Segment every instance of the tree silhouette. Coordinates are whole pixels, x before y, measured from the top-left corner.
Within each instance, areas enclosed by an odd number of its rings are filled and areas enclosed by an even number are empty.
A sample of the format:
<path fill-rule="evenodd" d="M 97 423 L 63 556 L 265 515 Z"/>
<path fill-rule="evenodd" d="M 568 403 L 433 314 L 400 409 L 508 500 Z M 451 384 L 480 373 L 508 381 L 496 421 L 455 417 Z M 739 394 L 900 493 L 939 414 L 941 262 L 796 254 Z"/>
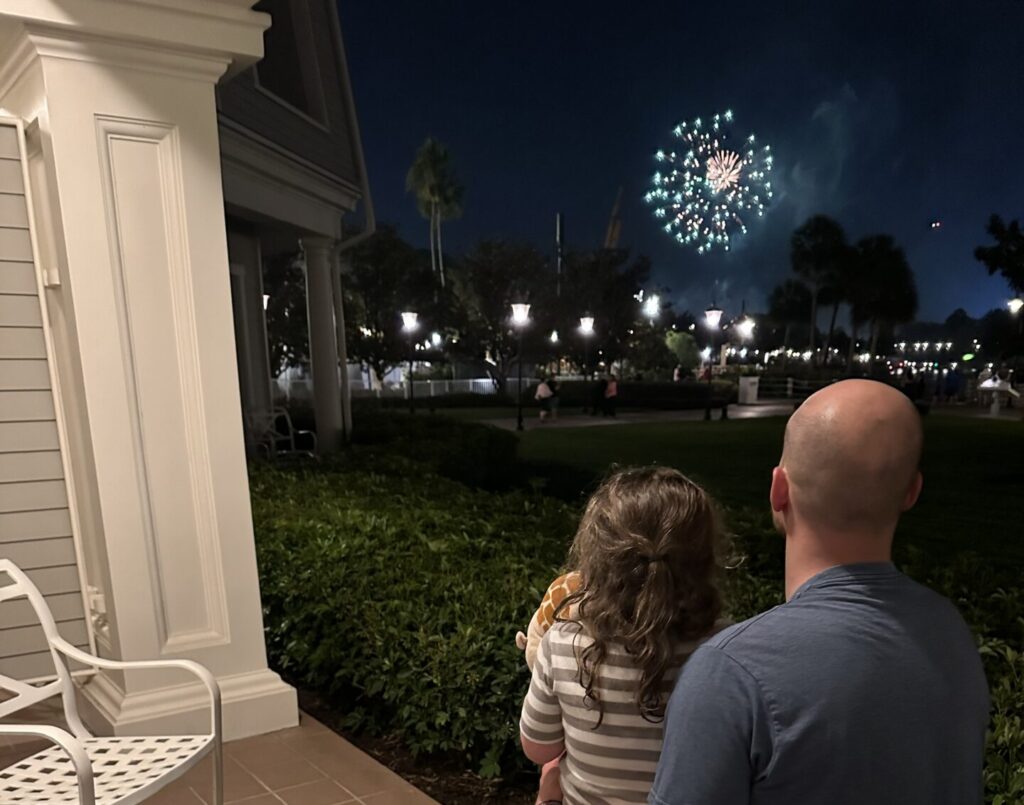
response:
<path fill-rule="evenodd" d="M 781 364 L 784 369 L 787 362 L 787 352 L 789 347 L 791 328 L 794 323 L 805 321 L 812 307 L 811 291 L 800 280 L 788 279 L 774 288 L 769 295 L 769 318 L 776 324 L 784 327 Z"/>
<path fill-rule="evenodd" d="M 792 234 L 791 241 L 791 263 L 793 271 L 809 288 L 811 297 L 809 349 L 814 353 L 818 307 L 823 291 L 836 286 L 847 251 L 845 234 L 841 226 L 833 219 L 823 215 L 816 215 L 809 219 Z"/>
<path fill-rule="evenodd" d="M 393 226 L 381 225 L 373 236 L 353 251 L 350 270 L 344 281 L 346 335 L 350 357 L 374 371 L 381 381 L 393 367 L 408 359 L 409 349 L 408 335 L 401 331 L 401 311 L 417 311 L 425 328 L 433 322 L 448 318 L 439 314 L 432 297 L 433 281 L 425 253 L 416 249 L 401 238 Z"/>
<path fill-rule="evenodd" d="M 890 235 L 875 235 L 863 239 L 856 245 L 856 280 L 851 287 L 851 323 L 855 329 L 859 323 L 871 321 L 870 355 L 873 361 L 876 352 L 881 326 L 911 322 L 918 311 L 918 296 L 914 276 L 903 251 Z M 856 330 L 852 335 L 851 343 L 855 343 Z"/>
<path fill-rule="evenodd" d="M 1017 219 L 1005 224 L 1000 216 L 993 214 L 988 222 L 987 231 L 995 241 L 995 246 L 978 246 L 974 252 L 976 259 L 985 265 L 990 276 L 1000 272 L 1015 293 L 1024 293 L 1024 231 Z"/>

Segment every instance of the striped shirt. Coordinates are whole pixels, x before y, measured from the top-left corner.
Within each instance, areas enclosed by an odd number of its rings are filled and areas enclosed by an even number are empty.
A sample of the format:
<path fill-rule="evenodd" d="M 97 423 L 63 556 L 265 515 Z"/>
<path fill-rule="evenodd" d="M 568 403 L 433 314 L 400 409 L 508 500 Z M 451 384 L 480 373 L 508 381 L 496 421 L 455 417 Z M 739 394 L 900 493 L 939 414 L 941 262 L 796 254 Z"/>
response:
<path fill-rule="evenodd" d="M 663 722 L 644 719 L 635 703 L 641 673 L 622 646 L 610 645 L 606 657 L 600 666 L 594 690 L 604 716 L 598 727 L 598 703 L 584 701 L 586 689 L 579 684 L 578 653 L 593 642 L 575 622 L 558 622 L 546 633 L 536 656 L 530 689 L 524 702 L 520 726 L 522 736 L 536 744 L 564 743 L 566 754 L 560 763 L 561 781 L 565 805 L 618 805 L 622 803 L 645 803 L 653 783 L 663 741 Z M 664 676 L 661 686 L 666 702 L 682 664 L 702 641 L 694 641 L 679 646 L 676 662 Z"/>

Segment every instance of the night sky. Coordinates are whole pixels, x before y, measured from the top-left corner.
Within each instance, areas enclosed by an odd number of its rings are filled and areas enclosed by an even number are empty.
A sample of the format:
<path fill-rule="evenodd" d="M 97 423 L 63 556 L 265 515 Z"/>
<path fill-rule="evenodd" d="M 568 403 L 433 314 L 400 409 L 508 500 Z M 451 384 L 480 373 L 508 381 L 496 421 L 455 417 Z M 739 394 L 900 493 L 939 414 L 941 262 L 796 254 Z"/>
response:
<path fill-rule="evenodd" d="M 565 213 L 568 248 L 586 249 L 600 246 L 619 186 L 625 187 L 621 244 L 652 258 L 655 282 L 669 287 L 678 305 L 698 311 L 708 304 L 716 278 L 719 303 L 729 311 L 745 300 L 749 311 L 763 309 L 768 290 L 789 273 L 788 238 L 794 227 L 816 211 L 836 216 L 852 240 L 872 233 L 891 233 L 905 249 L 918 280 L 921 320 L 943 319 L 958 306 L 975 316 L 1006 302 L 1007 286 L 973 259 L 973 248 L 988 239 L 983 229 L 992 211 L 1011 219 L 1024 215 L 1024 0 L 974 0 L 931 2 L 700 3 L 690 2 L 454 2 L 450 0 L 391 0 L 339 4 L 377 216 L 418 245 L 427 246 L 427 226 L 404 188 L 405 174 L 419 144 L 430 134 L 449 146 L 466 192 L 464 217 L 444 225 L 445 252 L 460 253 L 485 236 L 526 239 L 550 253 L 557 210 Z M 692 248 L 679 246 L 659 228 L 642 198 L 654 169 L 653 151 L 669 144 L 675 123 L 732 108 L 738 128 L 755 132 L 775 153 L 775 204 L 727 254 L 698 256 Z"/>

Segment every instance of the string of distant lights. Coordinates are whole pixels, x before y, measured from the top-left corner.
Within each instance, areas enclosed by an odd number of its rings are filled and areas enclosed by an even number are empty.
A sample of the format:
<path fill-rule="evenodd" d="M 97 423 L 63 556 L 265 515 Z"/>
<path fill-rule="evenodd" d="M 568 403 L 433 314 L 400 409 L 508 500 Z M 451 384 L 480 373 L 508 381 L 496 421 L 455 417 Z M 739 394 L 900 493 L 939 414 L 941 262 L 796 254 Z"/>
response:
<path fill-rule="evenodd" d="M 734 116 L 728 109 L 723 115 L 715 114 L 707 124 L 699 118 L 679 124 L 672 132 L 678 143 L 674 149 L 656 151 L 655 160 L 665 165 L 653 176 L 651 189 L 645 194 L 645 201 L 652 205 L 655 217 L 664 220 L 663 229 L 682 245 L 694 245 L 700 255 L 719 247 L 728 252 L 733 238 L 748 231 L 743 215 L 749 212 L 762 217 L 774 194 L 769 177 L 774 162 L 769 145 L 758 147 L 755 135 L 751 134 L 741 141 L 730 132 Z"/>

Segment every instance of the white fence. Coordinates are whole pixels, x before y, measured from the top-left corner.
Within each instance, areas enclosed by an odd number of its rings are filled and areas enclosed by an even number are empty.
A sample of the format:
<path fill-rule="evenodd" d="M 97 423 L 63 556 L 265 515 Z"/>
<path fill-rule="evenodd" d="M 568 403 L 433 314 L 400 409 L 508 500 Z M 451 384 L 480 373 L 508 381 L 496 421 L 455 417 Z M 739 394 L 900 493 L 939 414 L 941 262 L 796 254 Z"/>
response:
<path fill-rule="evenodd" d="M 475 379 L 449 380 L 418 380 L 413 383 L 413 392 L 416 398 L 460 394 L 469 394 L 492 395 L 498 392 L 491 378 L 477 378 Z M 353 397 L 400 398 L 408 396 L 409 390 L 408 382 L 397 384 L 387 384 L 377 388 L 368 388 L 362 383 L 351 383 Z M 524 377 L 524 389 L 527 385 L 527 379 Z"/>

